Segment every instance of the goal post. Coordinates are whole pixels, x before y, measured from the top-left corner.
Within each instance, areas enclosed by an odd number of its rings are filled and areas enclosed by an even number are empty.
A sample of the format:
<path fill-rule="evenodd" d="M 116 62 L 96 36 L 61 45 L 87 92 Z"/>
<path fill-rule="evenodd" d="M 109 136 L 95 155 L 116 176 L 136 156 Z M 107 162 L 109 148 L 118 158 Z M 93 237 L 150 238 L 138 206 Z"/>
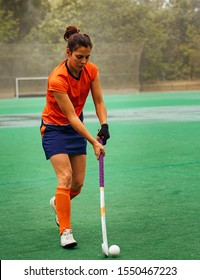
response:
<path fill-rule="evenodd" d="M 36 97 L 43 96 L 46 94 L 47 82 L 48 77 L 19 77 L 15 78 L 15 96 L 16 98 L 25 97 Z"/>

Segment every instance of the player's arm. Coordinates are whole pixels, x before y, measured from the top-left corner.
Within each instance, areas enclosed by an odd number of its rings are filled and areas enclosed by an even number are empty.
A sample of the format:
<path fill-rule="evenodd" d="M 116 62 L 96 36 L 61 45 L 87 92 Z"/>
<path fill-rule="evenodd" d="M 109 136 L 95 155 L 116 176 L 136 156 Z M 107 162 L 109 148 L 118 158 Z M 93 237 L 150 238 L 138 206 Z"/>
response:
<path fill-rule="evenodd" d="M 67 94 L 65 94 L 57 92 L 53 92 L 53 93 L 55 97 L 56 101 L 63 112 L 66 116 L 73 128 L 90 142 L 93 146 L 95 154 L 97 157 L 98 159 L 101 152 L 104 154 L 105 154 L 104 148 L 103 147 L 89 132 L 76 114 L 75 111 L 74 107 L 72 103 Z"/>
<path fill-rule="evenodd" d="M 93 101 L 94 103 L 97 116 L 101 125 L 101 128 L 97 135 L 98 137 L 102 138 L 104 146 L 106 143 L 107 139 L 111 138 L 110 137 L 107 121 L 107 112 L 105 104 L 103 99 L 101 86 L 100 84 L 100 80 L 99 75 L 98 73 L 96 77 L 94 80 L 91 85 L 91 89 Z"/>
<path fill-rule="evenodd" d="M 91 85 L 91 91 L 95 107 L 97 116 L 101 125 L 107 123 L 107 113 L 105 105 L 103 99 L 101 87 L 100 82 L 99 74 L 97 74 L 96 78 L 94 80 Z"/>

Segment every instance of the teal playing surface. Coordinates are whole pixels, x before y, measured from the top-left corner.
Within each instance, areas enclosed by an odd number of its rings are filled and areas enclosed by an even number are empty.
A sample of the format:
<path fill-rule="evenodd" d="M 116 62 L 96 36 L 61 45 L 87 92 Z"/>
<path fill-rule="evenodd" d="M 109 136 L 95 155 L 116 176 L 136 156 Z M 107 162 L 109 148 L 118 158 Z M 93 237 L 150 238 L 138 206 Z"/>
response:
<path fill-rule="evenodd" d="M 180 92 L 176 93 L 165 93 L 110 95 L 105 95 L 105 100 L 108 110 L 109 122 L 111 137 L 106 147 L 105 170 L 105 190 L 107 229 L 109 245 L 116 244 L 120 246 L 121 250 L 118 260 L 164 260 L 168 259 L 185 260 L 199 259 L 200 251 L 200 234 L 199 227 L 200 205 L 199 171 L 200 165 L 199 149 L 200 129 L 200 92 Z M 104 260 L 101 250 L 101 232 L 99 198 L 98 163 L 93 154 L 92 147 L 88 144 L 87 173 L 82 194 L 72 201 L 72 221 L 74 236 L 78 243 L 77 249 L 71 250 L 65 250 L 60 247 L 59 232 L 54 220 L 54 214 L 49 205 L 49 199 L 54 195 L 56 180 L 50 162 L 46 161 L 43 153 L 39 131 L 40 115 L 45 102 L 45 98 L 26 98 L 20 99 L 0 100 L 0 189 L 1 193 L 0 200 L 1 219 L 0 236 L 0 255 L 3 260 L 57 259 L 62 260 Z M 95 135 L 99 126 L 95 116 L 91 98 L 89 98 L 85 108 L 85 123 L 90 132 Z"/>

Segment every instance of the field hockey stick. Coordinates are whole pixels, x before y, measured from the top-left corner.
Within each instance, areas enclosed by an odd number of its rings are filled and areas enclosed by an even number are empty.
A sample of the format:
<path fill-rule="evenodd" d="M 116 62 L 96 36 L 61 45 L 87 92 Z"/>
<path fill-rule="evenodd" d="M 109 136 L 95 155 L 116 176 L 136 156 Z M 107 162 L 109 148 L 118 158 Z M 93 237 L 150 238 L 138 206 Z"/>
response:
<path fill-rule="evenodd" d="M 103 254 L 107 256 L 109 255 L 108 248 L 108 244 L 106 227 L 106 223 L 105 206 L 104 189 L 104 157 L 103 153 L 101 153 L 99 159 L 99 174 L 100 192 L 100 211 L 101 219 L 102 235 L 102 239 L 103 241 L 102 246 L 102 250 Z M 102 144 L 103 143 L 101 139 L 98 141 Z"/>

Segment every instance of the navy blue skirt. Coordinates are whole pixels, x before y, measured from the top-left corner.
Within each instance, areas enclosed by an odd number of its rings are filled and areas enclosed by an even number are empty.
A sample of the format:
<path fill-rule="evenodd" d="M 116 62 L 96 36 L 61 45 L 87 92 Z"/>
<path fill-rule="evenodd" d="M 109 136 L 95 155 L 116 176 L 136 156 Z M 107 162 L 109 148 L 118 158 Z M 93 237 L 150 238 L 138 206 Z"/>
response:
<path fill-rule="evenodd" d="M 43 121 L 41 127 L 42 140 L 42 144 L 46 157 L 46 159 L 48 159 L 52 156 L 58 154 L 80 155 L 86 154 L 87 140 L 81 135 L 70 125 L 62 126 L 44 124 Z"/>

